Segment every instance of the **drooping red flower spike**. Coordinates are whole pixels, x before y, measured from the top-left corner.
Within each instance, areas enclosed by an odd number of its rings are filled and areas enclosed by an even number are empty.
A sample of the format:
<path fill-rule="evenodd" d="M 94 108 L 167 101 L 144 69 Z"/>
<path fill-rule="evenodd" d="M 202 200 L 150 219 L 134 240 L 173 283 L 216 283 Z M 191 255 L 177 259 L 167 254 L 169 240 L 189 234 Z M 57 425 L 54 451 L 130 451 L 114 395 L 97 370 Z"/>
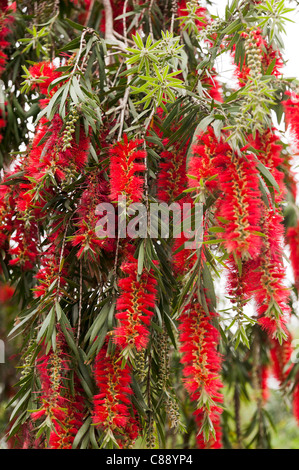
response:
<path fill-rule="evenodd" d="M 77 254 L 78 258 L 85 252 L 92 258 L 97 258 L 99 251 L 103 249 L 107 252 L 112 252 L 115 244 L 114 241 L 113 234 L 108 234 L 106 238 L 99 238 L 96 231 L 99 218 L 99 214 L 97 212 L 98 205 L 102 203 L 109 202 L 108 193 L 109 195 L 109 188 L 108 183 L 103 177 L 102 172 L 94 171 L 88 175 L 85 186 L 87 186 L 83 193 L 77 209 L 78 216 L 76 218 L 76 232 L 72 239 L 72 244 L 79 247 L 79 250 Z"/>
<path fill-rule="evenodd" d="M 299 378 L 298 373 L 296 379 L 296 384 L 293 393 L 293 414 L 299 426 Z"/>
<path fill-rule="evenodd" d="M 219 417 L 222 411 L 221 405 L 222 401 L 222 395 L 220 391 L 222 386 L 219 376 L 221 368 L 221 357 L 217 350 L 219 338 L 219 332 L 212 323 L 215 313 L 210 312 L 208 316 L 198 301 L 194 301 L 186 306 L 179 318 L 179 332 L 180 350 L 182 354 L 184 385 L 190 396 L 191 400 L 195 403 L 196 409 L 194 413 L 198 428 L 197 442 L 200 447 L 206 447 L 217 448 L 221 447 L 221 430 L 219 424 Z M 214 435 L 209 432 L 214 425 Z"/>
<path fill-rule="evenodd" d="M 130 349 L 136 348 L 138 352 L 147 346 L 149 335 L 149 328 L 152 316 L 153 316 L 157 292 L 157 282 L 153 274 L 153 270 L 148 271 L 144 270 L 140 277 L 137 276 L 138 270 L 138 261 L 131 257 L 129 261 L 125 261 L 121 266 L 121 270 L 127 276 L 119 279 L 119 286 L 121 293 L 119 298 L 117 299 L 116 312 L 115 316 L 118 321 L 118 325 L 115 329 L 113 335 L 115 343 L 123 349 L 127 348 Z"/>
<path fill-rule="evenodd" d="M 81 169 L 83 168 L 87 161 L 89 145 L 89 140 L 86 136 L 84 130 L 80 129 L 79 143 L 77 143 L 74 135 L 72 138 L 69 147 L 65 148 L 65 144 L 62 129 L 63 123 L 59 115 L 55 115 L 49 126 L 47 119 L 42 118 L 40 124 L 37 129 L 35 137 L 33 141 L 28 163 L 27 168 L 28 175 L 38 181 L 45 177 L 55 177 L 59 181 L 65 180 L 68 176 L 72 176 Z M 42 138 L 47 139 L 41 143 Z M 51 135 L 47 138 L 47 132 Z"/>
<path fill-rule="evenodd" d="M 40 409 L 31 413 L 32 420 L 38 420 L 42 419 L 48 423 L 51 423 L 51 428 L 49 440 L 49 446 L 53 449 L 71 449 L 75 436 L 83 423 L 84 411 L 85 407 L 81 389 L 77 378 L 75 376 L 73 394 L 65 387 L 71 366 L 70 360 L 65 339 L 61 331 L 58 331 L 56 342 L 56 348 L 55 353 L 52 349 L 47 353 L 41 353 L 38 358 L 37 367 L 41 384 Z"/>
<path fill-rule="evenodd" d="M 258 321 L 262 328 L 267 331 L 271 339 L 278 339 L 280 343 L 286 336 L 285 324 L 287 323 L 289 316 L 289 307 L 288 305 L 289 291 L 285 284 L 285 269 L 282 259 L 283 228 L 282 221 L 282 217 L 271 209 L 267 209 L 264 213 L 262 226 L 264 235 L 263 240 L 263 246 L 259 257 L 249 262 L 248 274 L 251 281 L 247 283 L 249 295 L 251 293 L 254 297 L 257 309 Z"/>
<path fill-rule="evenodd" d="M 287 331 L 287 339 L 281 344 L 276 340 L 272 341 L 272 343 L 270 351 L 272 363 L 272 369 L 274 376 L 278 381 L 281 386 L 286 379 L 293 365 L 289 363 L 293 351 L 292 342 L 292 337 L 289 331 Z"/>
<path fill-rule="evenodd" d="M 213 130 L 210 126 L 206 132 L 199 135 L 196 142 L 193 146 L 192 151 L 192 155 L 189 163 L 187 172 L 190 177 L 187 185 L 191 188 L 198 188 L 198 190 L 208 195 L 219 189 L 219 180 L 218 175 L 226 166 L 226 154 L 231 151 L 230 147 L 226 142 L 218 141 Z"/>
<path fill-rule="evenodd" d="M 98 392 L 94 397 L 93 421 L 95 425 L 101 428 L 104 432 L 112 434 L 122 448 L 124 444 L 124 438 L 134 441 L 138 436 L 139 430 L 139 426 L 134 413 L 131 402 L 131 397 L 133 393 L 131 386 L 131 371 L 128 363 L 122 365 L 122 356 L 118 347 L 114 353 L 109 354 L 107 348 L 107 344 L 105 344 L 97 355 L 94 366 L 94 375 L 96 384 L 98 388 Z"/>
<path fill-rule="evenodd" d="M 51 97 L 57 91 L 58 87 L 53 87 L 49 93 L 48 89 L 49 85 L 56 79 L 60 77 L 63 73 L 56 71 L 56 68 L 54 64 L 50 62 L 42 61 L 44 62 L 39 62 L 35 64 L 29 68 L 31 87 L 32 91 L 33 90 L 37 89 L 40 94 Z"/>
<path fill-rule="evenodd" d="M 268 168 L 276 182 L 279 188 L 279 192 L 275 188 L 275 202 L 280 203 L 285 197 L 286 192 L 285 181 L 284 183 L 285 176 L 282 170 L 283 159 L 282 154 L 283 145 L 280 142 L 279 138 L 275 133 L 276 130 L 274 129 L 268 129 L 262 134 L 258 132 L 254 140 L 250 138 L 250 143 L 258 152 L 258 158 L 261 163 Z"/>
<path fill-rule="evenodd" d="M 113 201 L 117 201 L 118 197 L 127 197 L 127 204 L 141 201 L 143 194 L 143 188 L 144 180 L 143 176 L 138 176 L 138 172 L 144 172 L 145 168 L 144 162 L 146 157 L 146 152 L 138 148 L 143 144 L 143 140 L 129 140 L 125 133 L 123 142 L 118 142 L 110 148 L 110 199 Z"/>
<path fill-rule="evenodd" d="M 286 91 L 285 94 L 289 97 L 283 102 L 285 114 L 285 119 L 286 123 L 289 128 L 298 148 L 299 145 L 299 95 L 294 92 Z"/>
<path fill-rule="evenodd" d="M 221 238 L 225 239 L 224 244 L 229 253 L 234 253 L 242 259 L 254 258 L 259 255 L 261 247 L 261 236 L 256 233 L 261 231 L 260 224 L 261 215 L 260 206 L 260 196 L 258 174 L 256 167 L 256 162 L 252 154 L 232 157 L 228 153 L 224 158 L 227 167 L 219 174 L 219 187 L 222 192 L 217 202 L 217 209 L 216 216 L 223 231 Z"/>

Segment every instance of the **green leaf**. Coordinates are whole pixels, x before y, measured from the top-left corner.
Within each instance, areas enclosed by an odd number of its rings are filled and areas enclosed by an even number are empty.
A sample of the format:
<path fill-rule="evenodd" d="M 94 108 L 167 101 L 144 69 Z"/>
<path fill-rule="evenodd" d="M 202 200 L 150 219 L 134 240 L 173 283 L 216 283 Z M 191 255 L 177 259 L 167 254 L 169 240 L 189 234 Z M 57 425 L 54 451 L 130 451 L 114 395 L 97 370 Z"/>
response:
<path fill-rule="evenodd" d="M 257 168 L 266 181 L 267 182 L 272 186 L 280 193 L 280 189 L 277 182 L 276 181 L 268 169 L 260 162 L 257 164 Z"/>

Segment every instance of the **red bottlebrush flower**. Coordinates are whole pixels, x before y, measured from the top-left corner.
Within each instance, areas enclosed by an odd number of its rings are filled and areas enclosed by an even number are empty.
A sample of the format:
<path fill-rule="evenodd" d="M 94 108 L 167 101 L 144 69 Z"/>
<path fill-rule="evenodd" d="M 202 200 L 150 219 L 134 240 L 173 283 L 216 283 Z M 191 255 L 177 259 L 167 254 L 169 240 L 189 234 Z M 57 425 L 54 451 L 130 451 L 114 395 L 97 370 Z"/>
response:
<path fill-rule="evenodd" d="M 0 248 L 4 248 L 6 243 L 8 242 L 8 236 L 12 233 L 14 224 L 13 219 L 15 212 L 15 208 L 14 193 L 13 189 L 9 186 L 4 185 L 0 185 Z M 4 177 L 4 182 L 6 179 Z"/>
<path fill-rule="evenodd" d="M 35 64 L 29 68 L 31 86 L 32 90 L 37 89 L 42 94 L 50 97 L 54 95 L 58 88 L 57 86 L 52 89 L 50 93 L 48 93 L 48 87 L 54 80 L 62 75 L 62 73 L 56 71 L 56 67 L 50 62 L 42 61 L 44 62 L 39 62 Z"/>
<path fill-rule="evenodd" d="M 260 231 L 260 218 L 261 218 L 259 185 L 258 174 L 256 167 L 256 161 L 252 155 L 244 155 L 234 158 L 233 160 L 229 154 L 225 157 L 226 163 L 226 168 L 219 175 L 219 185 L 222 193 L 217 202 L 217 209 L 216 216 L 224 230 L 220 237 L 225 239 L 224 245 L 229 253 L 233 252 L 239 257 L 244 259 L 249 258 L 254 258 L 259 255 L 261 247 L 261 237 L 254 232 Z"/>
<path fill-rule="evenodd" d="M 135 175 L 138 172 L 143 172 L 145 169 L 144 161 L 146 157 L 146 151 L 137 149 L 143 142 L 143 140 L 136 140 L 128 141 L 126 133 L 124 136 L 124 142 L 117 142 L 114 146 L 110 148 L 110 199 L 113 201 L 117 201 L 118 197 L 125 196 L 128 204 L 141 201 L 143 194 L 143 185 L 144 181 L 143 177 Z"/>
<path fill-rule="evenodd" d="M 130 419 L 131 397 L 132 393 L 131 384 L 131 371 L 127 363 L 123 368 L 119 349 L 112 355 L 108 355 L 106 343 L 96 357 L 94 368 L 94 374 L 99 393 L 94 396 L 94 402 L 93 421 L 95 425 L 100 427 L 105 431 L 110 431 L 116 434 L 123 434 L 129 425 Z"/>
<path fill-rule="evenodd" d="M 297 185 L 296 174 L 293 168 L 292 167 L 293 164 L 292 159 L 293 156 L 288 152 L 284 154 L 284 159 L 282 165 L 282 169 L 284 173 L 284 182 L 287 189 L 294 202 L 297 200 Z"/>
<path fill-rule="evenodd" d="M 278 213 L 274 213 L 272 209 L 265 209 L 265 213 L 261 225 L 264 233 L 262 250 L 259 257 L 248 262 L 247 269 L 248 280 L 247 285 L 247 291 L 248 295 L 253 295 L 255 300 L 257 309 L 258 321 L 262 328 L 266 330 L 272 339 L 285 334 L 285 325 L 289 316 L 289 310 L 288 303 L 289 291 L 284 284 L 285 280 L 285 268 L 282 261 L 282 252 L 283 232 L 282 217 Z"/>
<path fill-rule="evenodd" d="M 285 93 L 289 98 L 285 100 L 282 104 L 284 105 L 285 116 L 286 124 L 290 129 L 293 136 L 295 140 L 296 145 L 299 146 L 299 95 L 293 92 L 288 91 Z"/>
<path fill-rule="evenodd" d="M 55 115 L 49 126 L 46 119 L 42 119 L 40 124 L 37 129 L 35 137 L 33 141 L 31 150 L 27 166 L 27 171 L 28 175 L 38 180 L 49 174 L 54 176 L 59 180 L 64 180 L 68 175 L 72 175 L 77 172 L 85 165 L 88 156 L 89 140 L 86 136 L 83 129 L 80 130 L 79 143 L 77 145 L 75 135 L 71 142 L 71 147 L 64 149 L 64 145 L 62 131 L 63 122 L 59 116 Z M 51 134 L 42 145 L 38 145 L 42 138 L 44 138 L 48 130 Z"/>
<path fill-rule="evenodd" d="M 197 302 L 187 304 L 179 319 L 179 328 L 180 350 L 182 354 L 181 362 L 183 363 L 184 385 L 192 400 L 197 404 L 197 408 L 195 412 L 196 421 L 199 428 L 198 443 L 201 445 L 202 438 L 200 436 L 205 429 L 208 422 L 212 423 L 217 427 L 219 423 L 219 416 L 222 411 L 220 405 L 222 402 L 222 395 L 220 392 L 222 385 L 219 376 L 221 365 L 221 357 L 217 350 L 217 346 L 219 338 L 219 332 L 212 324 L 212 320 L 216 313 L 211 312 L 207 315 L 202 306 Z M 219 443 L 219 437 L 215 440 L 214 445 L 217 447 Z M 208 446 L 214 444 L 211 440 L 205 444 Z"/>
<path fill-rule="evenodd" d="M 15 289 L 10 285 L 6 283 L 0 283 L 0 304 L 2 304 L 10 301 L 15 291 Z"/>
<path fill-rule="evenodd" d="M 33 209 L 31 205 L 31 196 L 26 193 L 31 189 L 31 185 L 19 183 L 11 186 L 0 185 L 0 246 L 9 254 L 14 256 L 9 262 L 10 265 L 19 265 L 21 269 L 26 270 L 31 269 L 35 264 L 38 253 L 38 231 L 35 217 L 38 213 L 38 209 Z M 22 162 L 12 172 L 6 173 L 3 182 L 7 181 L 9 177 L 13 178 L 14 174 L 22 170 Z"/>
<path fill-rule="evenodd" d="M 290 259 L 293 271 L 295 284 L 295 286 L 299 291 L 299 221 L 295 227 L 289 227 L 287 231 L 286 238 L 290 248 Z"/>
<path fill-rule="evenodd" d="M 6 40 L 11 32 L 10 27 L 14 23 L 14 18 L 12 14 L 16 11 L 16 2 L 13 2 L 9 7 L 6 3 L 2 8 L 0 14 L 0 77 L 5 69 L 8 56 L 4 53 L 4 49 L 8 47 L 10 43 Z"/>
<path fill-rule="evenodd" d="M 2 129 L 5 129 L 6 125 L 6 114 L 5 110 L 0 109 L 0 144 L 3 140 Z M 7 104 L 5 101 L 4 106 L 8 105 Z"/>
<path fill-rule="evenodd" d="M 97 236 L 96 229 L 99 216 L 97 214 L 96 208 L 100 203 L 109 202 L 108 193 L 109 195 L 109 188 L 107 182 L 99 171 L 88 174 L 86 184 L 86 188 L 83 193 L 77 210 L 78 214 L 76 225 L 77 229 L 76 233 L 72 238 L 72 242 L 73 246 L 79 246 L 80 248 L 76 256 L 80 257 L 84 251 L 88 253 L 90 249 L 92 253 L 89 255 L 92 257 L 96 256 L 99 252 L 99 250 L 103 249 L 107 252 L 112 252 L 115 245 L 115 240 L 112 238 L 114 234 L 107 238 L 101 239 Z"/>
<path fill-rule="evenodd" d="M 235 260 L 232 254 L 225 263 L 228 268 L 227 273 L 227 291 L 230 297 L 233 304 L 238 304 L 242 307 L 243 302 L 250 297 L 251 293 L 252 292 L 248 292 L 248 288 L 247 283 L 250 282 L 250 262 L 245 261 L 241 262 L 241 272 L 238 270 L 240 269 Z"/>
<path fill-rule="evenodd" d="M 66 393 L 65 398 L 64 408 L 59 415 L 59 418 L 56 414 L 54 421 L 54 430 L 50 433 L 49 444 L 51 449 L 72 449 L 72 446 L 77 433 L 83 423 L 84 411 L 85 406 L 83 397 L 81 394 L 82 391 L 78 379 L 75 381 L 76 389 L 74 396 Z"/>
<path fill-rule="evenodd" d="M 198 187 L 199 190 L 209 194 L 219 188 L 219 180 L 218 175 L 225 167 L 225 161 L 227 152 L 231 151 L 229 145 L 221 141 L 219 142 L 214 133 L 213 129 L 209 127 L 206 132 L 198 136 L 196 144 L 192 147 L 192 155 L 187 172 L 191 177 L 189 180 L 189 188 Z"/>
<path fill-rule="evenodd" d="M 121 269 L 127 276 L 119 280 L 119 286 L 121 290 L 121 294 L 117 301 L 117 312 L 115 316 L 118 321 L 118 325 L 114 332 L 114 342 L 123 349 L 127 347 L 131 349 L 135 347 L 138 352 L 147 346 L 149 333 L 149 326 L 153 313 L 152 309 L 154 309 L 157 290 L 156 286 L 157 282 L 153 275 L 152 269 L 148 272 L 144 270 L 139 279 L 137 279 L 138 262 L 132 256 L 130 259 L 122 264 Z"/>
<path fill-rule="evenodd" d="M 83 423 L 84 409 L 84 401 L 78 380 L 75 376 L 74 385 L 75 391 L 73 396 L 65 388 L 64 382 L 67 378 L 71 366 L 69 358 L 67 354 L 67 347 L 65 339 L 61 332 L 59 331 L 56 338 L 56 348 L 55 352 L 51 349 L 48 354 L 41 354 L 38 359 L 37 366 L 41 384 L 41 394 L 40 398 L 41 408 L 31 414 L 32 419 L 36 420 L 44 418 L 51 421 L 52 425 L 49 441 L 50 448 L 55 449 L 70 449 L 77 433 Z"/>
<path fill-rule="evenodd" d="M 278 381 L 282 385 L 291 369 L 293 365 L 288 365 L 293 351 L 292 342 L 292 338 L 291 334 L 287 330 L 287 339 L 281 344 L 276 340 L 272 341 L 272 344 L 270 352 L 272 361 L 272 368 L 274 376 Z"/>
<path fill-rule="evenodd" d="M 275 129 L 267 129 L 263 134 L 257 133 L 256 138 L 254 139 L 250 139 L 250 144 L 259 151 L 258 158 L 260 162 L 268 168 L 278 185 L 280 190 L 280 194 L 275 189 L 275 199 L 277 203 L 281 202 L 284 198 L 286 193 L 286 189 L 284 181 L 285 176 L 283 172 L 278 169 L 279 166 L 282 166 L 283 162 L 282 154 L 281 153 L 283 148 L 281 144 L 279 144 L 279 138 L 275 134 Z"/>
<path fill-rule="evenodd" d="M 133 408 L 126 425 L 124 431 L 122 438 L 117 440 L 119 447 L 128 449 L 129 448 L 133 448 L 133 446 L 137 438 L 139 437 L 140 433 L 140 423 L 139 421 L 137 412 L 135 408 L 133 406 Z"/>
<path fill-rule="evenodd" d="M 27 228 L 21 223 L 17 225 L 15 234 L 10 239 L 11 243 L 11 247 L 8 253 L 14 257 L 8 262 L 12 266 L 18 265 L 24 270 L 31 270 L 35 266 L 36 260 L 38 256 L 38 241 L 37 236 L 36 227 L 33 223 L 30 228 Z"/>
<path fill-rule="evenodd" d="M 59 265 L 59 261 L 54 254 L 46 254 L 42 261 L 42 265 L 35 277 L 39 281 L 39 285 L 34 288 L 34 298 L 43 297 L 48 293 L 50 287 L 54 282 L 59 280 L 59 284 L 62 288 L 66 283 L 65 277 L 66 275 L 66 270 L 64 269 L 60 270 Z M 57 282 L 54 288 L 53 287 L 52 296 L 59 295 L 57 291 Z"/>

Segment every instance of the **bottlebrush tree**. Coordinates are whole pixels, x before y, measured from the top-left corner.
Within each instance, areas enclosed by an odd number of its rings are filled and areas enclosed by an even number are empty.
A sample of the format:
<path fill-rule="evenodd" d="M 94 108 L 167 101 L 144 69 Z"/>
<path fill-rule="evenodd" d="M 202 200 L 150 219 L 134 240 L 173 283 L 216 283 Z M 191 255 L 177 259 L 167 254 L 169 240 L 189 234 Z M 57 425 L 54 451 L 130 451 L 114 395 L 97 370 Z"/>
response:
<path fill-rule="evenodd" d="M 296 203 L 296 180 L 292 167 L 299 144 L 299 82 L 284 76 L 283 39 L 292 10 L 284 1 L 233 0 L 227 3 L 224 18 L 210 14 L 211 2 L 176 0 L 61 0 L 35 1 L 19 0 L 15 2 L 0 1 L 0 67 L 1 81 L 0 138 L 1 176 L 0 193 L 1 329 L 7 350 L 14 349 L 15 385 L 3 389 L 9 420 L 4 434 L 7 446 L 21 448 L 264 448 L 271 447 L 272 418 L 267 411 L 268 377 L 275 377 L 299 424 L 299 374 L 289 322 L 295 316 L 299 285 L 299 218 Z M 223 53 L 232 58 L 234 82 L 223 84 L 217 74 L 217 60 Z M 156 216 L 158 231 L 152 234 L 151 206 L 181 210 L 184 217 L 178 222 L 172 210 L 166 228 L 163 217 Z M 106 206 L 106 234 L 100 233 L 99 221 L 105 214 L 98 209 Z M 287 254 L 294 273 L 293 286 L 286 277 Z M 200 240 L 193 229 L 200 208 Z M 245 422 L 242 411 L 249 403 L 252 416 Z M 285 123 L 289 133 L 276 130 L 274 122 Z"/>

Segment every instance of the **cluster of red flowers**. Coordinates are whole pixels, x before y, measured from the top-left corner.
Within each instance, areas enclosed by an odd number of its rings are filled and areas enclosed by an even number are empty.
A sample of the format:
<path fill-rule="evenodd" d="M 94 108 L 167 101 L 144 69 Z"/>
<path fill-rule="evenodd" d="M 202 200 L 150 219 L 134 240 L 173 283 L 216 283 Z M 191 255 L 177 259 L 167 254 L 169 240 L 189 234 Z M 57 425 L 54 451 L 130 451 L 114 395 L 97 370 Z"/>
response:
<path fill-rule="evenodd" d="M 289 313 L 288 300 L 289 296 L 289 292 L 285 285 L 285 268 L 282 261 L 282 254 L 283 232 L 282 217 L 271 209 L 267 209 L 264 217 L 263 230 L 264 236 L 261 254 L 257 259 L 249 261 L 248 266 L 248 273 L 251 282 L 247 282 L 248 290 L 248 294 L 253 295 L 256 303 L 259 324 L 268 332 L 270 337 L 274 338 L 278 330 L 285 331 L 285 325 L 288 319 Z"/>
<path fill-rule="evenodd" d="M 293 413 L 296 420 L 299 425 L 299 378 L 298 373 L 296 377 L 297 382 L 294 389 L 293 394 Z"/>
<path fill-rule="evenodd" d="M 222 401 L 222 395 L 220 391 L 222 387 L 219 377 L 221 368 L 221 357 L 217 350 L 217 346 L 219 341 L 219 332 L 212 323 L 215 313 L 212 312 L 206 313 L 198 301 L 187 305 L 184 310 L 179 319 L 180 345 L 180 349 L 182 356 L 181 362 L 183 363 L 184 384 L 192 400 L 197 404 L 197 408 L 194 413 L 199 431 L 197 437 L 197 443 L 199 447 L 217 448 L 221 447 L 221 438 L 220 415 L 222 411 L 221 405 Z M 210 422 L 214 426 L 215 434 L 213 438 L 212 434 L 206 443 L 205 441 L 205 428 Z"/>
<path fill-rule="evenodd" d="M 287 125 L 290 129 L 293 137 L 298 148 L 299 144 L 299 95 L 294 92 L 287 91 L 285 94 L 289 97 L 283 102 L 285 114 L 285 120 Z"/>
<path fill-rule="evenodd" d="M 127 362 L 123 367 L 119 348 L 111 355 L 108 354 L 107 343 L 101 349 L 95 360 L 94 371 L 95 380 L 99 393 L 94 396 L 94 402 L 93 421 L 95 425 L 100 427 L 108 433 L 112 434 L 120 447 L 126 447 L 134 442 L 138 436 L 139 432 L 139 424 L 135 416 L 134 408 L 132 407 L 131 398 L 133 392 L 131 386 L 131 371 Z"/>
<path fill-rule="evenodd" d="M 143 144 L 143 140 L 134 140 L 128 141 L 127 135 L 125 133 L 123 142 L 118 142 L 110 148 L 110 199 L 113 201 L 117 201 L 118 197 L 127 197 L 127 204 L 138 202 L 142 199 L 143 191 L 144 177 L 136 175 L 136 173 L 145 171 L 144 161 L 146 157 L 146 152 L 137 148 Z"/>
<path fill-rule="evenodd" d="M 98 255 L 99 250 L 103 249 L 107 252 L 112 252 L 114 248 L 114 239 L 109 237 L 101 239 L 97 234 L 96 231 L 98 219 L 97 208 L 98 204 L 109 201 L 108 195 L 109 191 L 108 183 L 107 182 L 99 171 L 89 173 L 86 182 L 86 188 L 83 193 L 77 210 L 78 215 L 76 223 L 77 230 L 75 234 L 72 238 L 72 245 L 80 247 L 77 256 L 80 257 L 85 251 L 90 256 L 94 258 Z"/>
<path fill-rule="evenodd" d="M 50 124 L 45 118 L 42 118 L 34 138 L 28 160 L 27 168 L 26 168 L 28 176 L 32 177 L 38 181 L 47 176 L 56 178 L 60 181 L 68 177 L 68 175 L 73 175 L 83 168 L 87 161 L 89 145 L 89 139 L 85 134 L 84 130 L 80 129 L 79 141 L 77 144 L 75 135 L 72 137 L 71 146 L 64 149 L 64 144 L 62 131 L 63 123 L 59 115 L 55 115 Z M 49 138 L 45 138 L 48 131 Z"/>
<path fill-rule="evenodd" d="M 7 302 L 13 297 L 15 290 L 10 284 L 6 283 L 4 283 L 0 281 L 0 304 L 3 304 Z"/>
<path fill-rule="evenodd" d="M 78 382 L 74 381 L 75 391 L 73 395 L 68 392 L 65 383 L 68 379 L 68 372 L 71 366 L 64 337 L 60 331 L 58 331 L 56 342 L 57 347 L 55 353 L 52 349 L 46 354 L 41 354 L 38 359 L 37 367 L 41 384 L 41 393 L 40 400 L 41 406 L 39 410 L 33 412 L 31 416 L 35 420 L 43 418 L 52 423 L 49 442 L 50 448 L 55 449 L 71 449 L 75 437 L 83 422 L 84 410 L 84 400 L 81 394 Z"/>
<path fill-rule="evenodd" d="M 147 346 L 149 334 L 149 326 L 154 313 L 153 310 L 155 305 L 156 293 L 156 288 L 157 282 L 153 274 L 153 270 L 148 271 L 144 270 L 140 277 L 138 277 L 138 261 L 131 256 L 128 261 L 125 261 L 121 266 L 122 271 L 127 276 L 119 280 L 119 286 L 121 290 L 121 294 L 117 300 L 117 312 L 115 316 L 118 321 L 118 325 L 114 332 L 114 342 L 123 349 L 127 347 L 131 349 L 135 347 L 138 352 Z"/>
<path fill-rule="evenodd" d="M 293 350 L 292 343 L 292 339 L 291 334 L 287 331 L 287 339 L 281 344 L 277 341 L 273 341 L 272 344 L 271 350 L 270 350 L 272 362 L 272 370 L 275 377 L 279 382 L 281 384 L 283 384 L 287 377 L 292 367 L 293 366 L 288 366 Z"/>
<path fill-rule="evenodd" d="M 231 265 L 229 269 L 229 290 L 231 294 L 237 296 L 239 300 L 254 297 L 257 307 L 259 322 L 269 333 L 274 338 L 278 329 L 283 336 L 289 311 L 287 303 L 289 293 L 284 284 L 285 276 L 285 269 L 282 262 L 283 220 L 279 213 L 267 208 L 260 194 L 256 159 L 253 155 L 245 153 L 241 156 L 233 155 L 228 145 L 217 141 L 212 130 L 208 129 L 206 133 L 198 138 L 198 142 L 193 148 L 193 155 L 190 161 L 188 172 L 191 177 L 189 183 L 190 187 L 196 186 L 201 193 L 218 195 L 215 215 L 222 230 L 220 234 L 227 251 L 243 260 L 243 269 L 241 277 L 235 262 L 231 260 Z M 275 192 L 275 203 L 280 203 L 285 192 L 285 186 L 283 180 L 283 174 L 277 167 L 282 163 L 281 152 L 282 148 L 272 130 L 268 130 L 264 135 L 258 135 L 254 140 L 249 138 L 251 145 L 258 149 L 260 160 L 269 170 L 277 181 L 280 191 Z"/>
<path fill-rule="evenodd" d="M 37 90 L 41 95 L 45 95 L 45 98 L 39 100 L 41 107 L 45 107 L 48 103 L 50 99 L 58 89 L 58 85 L 54 87 L 49 91 L 48 89 L 51 83 L 62 75 L 62 73 L 57 71 L 53 63 L 44 61 L 35 64 L 29 68 L 31 88 L 33 90 Z"/>
<path fill-rule="evenodd" d="M 255 139 L 249 138 L 250 142 L 253 147 L 258 151 L 258 158 L 260 162 L 268 168 L 276 182 L 279 187 L 279 192 L 274 188 L 275 196 L 275 202 L 280 203 L 284 198 L 286 193 L 286 189 L 284 180 L 285 176 L 283 172 L 281 171 L 283 163 L 282 152 L 281 154 L 283 148 L 277 135 L 275 135 L 275 129 L 274 128 L 265 130 L 263 134 L 257 133 Z"/>
<path fill-rule="evenodd" d="M 225 240 L 225 244 L 226 248 L 229 253 L 233 252 L 241 258 L 254 257 L 260 253 L 261 237 L 255 233 L 259 231 L 260 211 L 259 207 L 260 203 L 259 182 L 257 174 L 255 158 L 251 155 L 243 155 L 239 157 L 232 158 L 228 153 L 225 157 L 226 162 L 225 169 L 219 175 L 219 184 L 221 191 L 221 195 L 217 203 L 217 217 L 224 232 L 220 234 Z"/>
<path fill-rule="evenodd" d="M 32 188 L 29 185 L 21 183 L 9 185 L 4 184 L 0 185 L 0 219 L 1 223 L 0 236 L 0 247 L 5 248 L 8 253 L 12 255 L 12 259 L 9 261 L 10 265 L 18 265 L 25 270 L 29 270 L 34 267 L 38 254 L 38 232 L 36 223 L 32 221 L 35 214 L 29 208 L 31 197 L 27 191 Z M 6 173 L 3 183 L 8 182 L 9 178 L 13 178 L 22 168 L 21 162 L 13 171 Z"/>
<path fill-rule="evenodd" d="M 213 129 L 209 127 L 206 132 L 198 136 L 197 140 L 192 149 L 192 156 L 189 163 L 188 170 L 188 174 L 190 177 L 188 184 L 189 188 L 199 188 L 203 192 L 209 195 L 218 189 L 218 175 L 219 171 L 222 167 L 222 161 L 230 150 L 229 145 L 221 141 L 219 142 L 214 133 Z"/>
<path fill-rule="evenodd" d="M 299 291 L 299 220 L 297 224 L 295 227 L 289 227 L 287 231 L 286 238 L 290 248 L 290 259 L 292 266 L 294 276 L 294 280 L 295 286 Z"/>
<path fill-rule="evenodd" d="M 189 187 L 197 187 L 200 192 L 206 195 L 219 191 L 220 195 L 217 201 L 217 207 L 216 216 L 223 231 L 220 236 L 225 239 L 224 243 L 228 252 L 232 252 L 242 258 L 254 257 L 259 254 L 261 244 L 260 236 L 255 233 L 260 230 L 259 225 L 261 215 L 260 210 L 260 192 L 255 159 L 251 154 L 234 157 L 228 144 L 217 140 L 212 129 L 210 127 L 206 133 L 198 136 L 198 141 L 193 147 L 193 155 L 190 161 L 188 172 L 190 176 Z"/>

